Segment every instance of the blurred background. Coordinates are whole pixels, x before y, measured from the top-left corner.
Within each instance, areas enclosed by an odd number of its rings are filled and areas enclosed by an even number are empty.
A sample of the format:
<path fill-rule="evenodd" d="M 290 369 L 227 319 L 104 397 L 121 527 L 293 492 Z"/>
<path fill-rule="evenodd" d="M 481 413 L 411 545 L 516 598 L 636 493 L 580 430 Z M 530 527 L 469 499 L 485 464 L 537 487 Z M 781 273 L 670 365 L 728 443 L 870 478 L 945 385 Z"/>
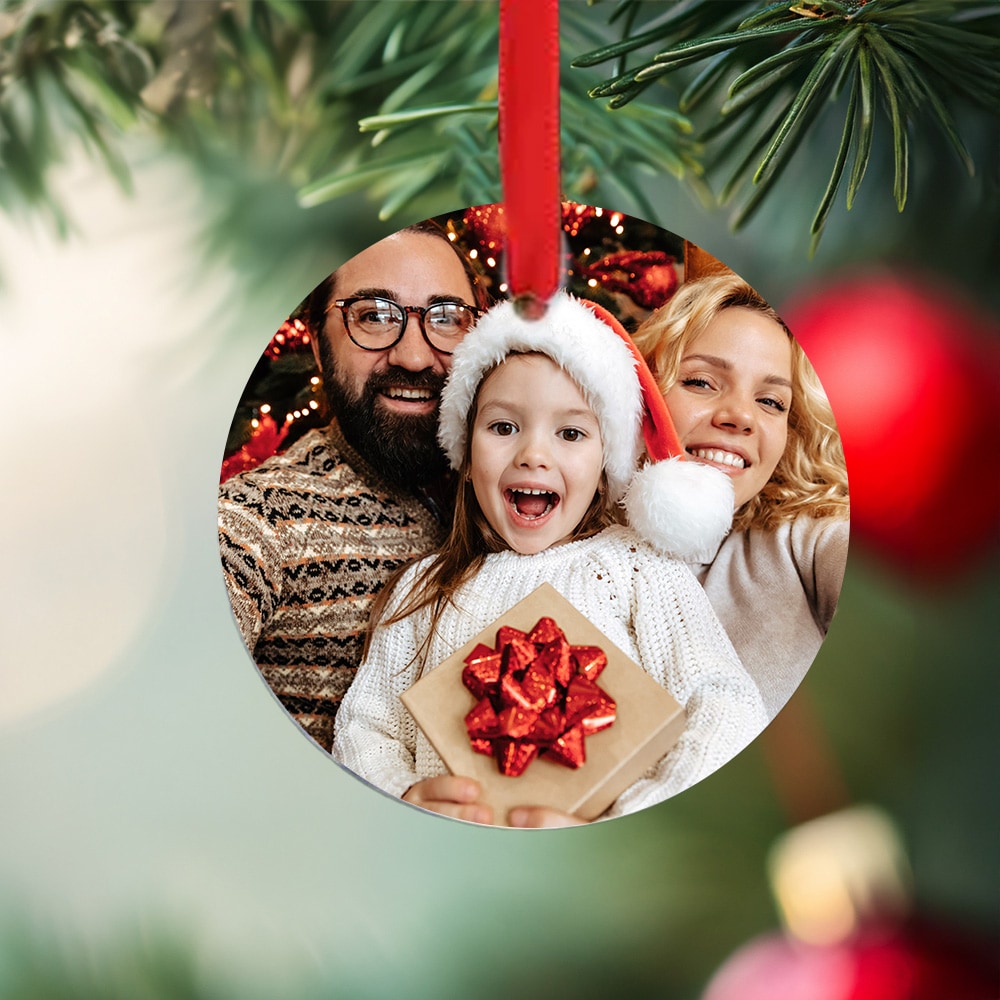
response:
<path fill-rule="evenodd" d="M 563 174 L 567 198 L 648 221 L 700 246 L 745 277 L 782 311 L 818 369 L 839 418 L 852 485 L 852 550 L 836 622 L 801 691 L 755 745 L 711 779 L 652 811 L 584 829 L 531 833 L 471 828 L 400 807 L 342 772 L 285 717 L 254 669 L 233 623 L 218 561 L 215 497 L 223 455 L 242 390 L 274 332 L 323 275 L 382 236 L 418 219 L 501 200 L 496 163 L 497 4 L 476 2 L 100 2 L 0 3 L 0 384 L 9 417 L 2 475 L 0 669 L 0 997 L 117 997 L 652 996 L 792 1000 L 995 997 L 998 797 L 996 793 L 998 433 L 998 4 L 800 4 L 746 25 L 762 5 L 742 3 L 563 4 Z M 704 53 L 635 93 L 631 74 L 674 46 L 718 38 Z M 777 56 L 758 80 L 769 106 L 722 112 L 734 77 Z M 756 204 L 742 162 L 760 160 L 782 120 L 790 125 Z M 846 33 L 863 14 L 881 35 L 861 57 Z M 628 102 L 616 110 L 587 91 L 617 78 Z M 840 162 L 843 182 L 816 226 L 817 209 Z M 870 159 L 866 155 L 865 93 L 873 100 Z M 805 60 L 786 54 L 806 29 Z"/>

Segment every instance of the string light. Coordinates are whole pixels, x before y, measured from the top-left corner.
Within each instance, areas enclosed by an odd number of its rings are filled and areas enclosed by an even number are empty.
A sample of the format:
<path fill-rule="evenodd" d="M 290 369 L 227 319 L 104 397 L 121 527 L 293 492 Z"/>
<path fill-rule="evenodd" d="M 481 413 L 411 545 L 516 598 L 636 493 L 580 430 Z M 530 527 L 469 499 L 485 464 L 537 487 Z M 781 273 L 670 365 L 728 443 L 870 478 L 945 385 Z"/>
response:
<path fill-rule="evenodd" d="M 285 321 L 273 337 L 265 351 L 265 356 L 273 360 L 288 351 L 293 351 L 310 344 L 311 338 L 308 329 L 301 319 L 295 318 Z"/>

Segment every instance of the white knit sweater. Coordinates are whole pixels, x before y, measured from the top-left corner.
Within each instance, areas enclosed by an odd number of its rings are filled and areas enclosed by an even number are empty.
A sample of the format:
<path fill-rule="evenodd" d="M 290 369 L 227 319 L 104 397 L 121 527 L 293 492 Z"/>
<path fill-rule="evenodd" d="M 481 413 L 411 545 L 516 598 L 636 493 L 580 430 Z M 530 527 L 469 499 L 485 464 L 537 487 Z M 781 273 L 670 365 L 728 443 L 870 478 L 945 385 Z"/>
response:
<path fill-rule="evenodd" d="M 597 535 L 528 556 L 506 551 L 488 556 L 483 569 L 456 594 L 456 605 L 444 610 L 423 661 L 430 670 L 545 581 L 552 585 L 615 644 L 653 676 L 687 711 L 687 725 L 678 743 L 657 765 L 622 794 L 602 818 L 627 814 L 661 801 L 707 776 L 739 752 L 761 731 L 767 721 L 758 689 L 741 665 L 702 588 L 684 563 L 660 556 L 626 527 L 613 526 Z M 333 757 L 375 786 L 398 797 L 419 780 L 448 771 L 398 698 L 423 672 L 414 657 L 429 628 L 428 608 L 397 623 L 376 629 L 370 650 L 338 712 Z M 424 559 L 404 574 L 389 605 L 388 613 L 400 605 Z"/>

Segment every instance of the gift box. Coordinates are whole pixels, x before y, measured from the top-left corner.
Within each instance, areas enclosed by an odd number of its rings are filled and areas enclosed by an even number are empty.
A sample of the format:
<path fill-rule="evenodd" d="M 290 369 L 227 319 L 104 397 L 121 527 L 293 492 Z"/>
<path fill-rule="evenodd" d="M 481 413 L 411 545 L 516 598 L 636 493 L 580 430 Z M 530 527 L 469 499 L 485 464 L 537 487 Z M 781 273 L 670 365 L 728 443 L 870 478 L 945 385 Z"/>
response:
<path fill-rule="evenodd" d="M 403 703 L 451 772 L 477 779 L 483 788 L 482 800 L 494 807 L 496 822 L 503 823 L 509 809 L 515 806 L 547 806 L 591 821 L 605 811 L 618 796 L 670 750 L 685 728 L 685 712 L 675 699 L 614 644 L 550 584 L 543 584 L 423 677 L 401 696 Z M 489 682 L 490 656 L 532 656 L 519 653 L 519 633 L 529 633 L 544 619 L 551 620 L 580 655 L 573 658 L 575 680 L 569 698 L 586 688 L 589 699 L 583 726 L 582 748 L 579 732 L 544 754 L 517 754 L 530 739 L 490 741 L 476 736 L 498 731 L 496 721 L 482 719 L 491 712 L 482 685 Z M 502 699 L 510 707 L 501 727 L 506 734 L 517 735 L 521 703 L 537 710 L 544 700 L 544 685 L 533 685 L 533 678 L 526 675 Z M 545 622 L 536 636 L 548 640 L 552 626 Z M 511 675 L 506 659 L 501 672 Z M 581 750 L 586 759 L 576 767 Z M 475 691 L 466 686 L 463 673 Z"/>

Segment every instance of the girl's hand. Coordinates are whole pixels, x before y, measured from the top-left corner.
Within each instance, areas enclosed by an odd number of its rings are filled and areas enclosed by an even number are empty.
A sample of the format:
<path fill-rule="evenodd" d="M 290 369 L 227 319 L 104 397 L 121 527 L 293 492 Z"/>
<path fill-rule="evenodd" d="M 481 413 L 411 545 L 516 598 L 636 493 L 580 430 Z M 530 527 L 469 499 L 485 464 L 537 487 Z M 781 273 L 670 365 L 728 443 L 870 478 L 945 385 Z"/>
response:
<path fill-rule="evenodd" d="M 524 828 L 556 828 L 585 825 L 584 821 L 575 816 L 545 807 L 517 807 L 509 811 L 508 822 L 511 827 Z"/>
<path fill-rule="evenodd" d="M 481 788 L 478 782 L 468 777 L 451 775 L 441 775 L 419 781 L 410 787 L 402 796 L 403 800 L 420 807 L 453 818 L 488 825 L 493 824 L 493 808 L 479 801 Z"/>

